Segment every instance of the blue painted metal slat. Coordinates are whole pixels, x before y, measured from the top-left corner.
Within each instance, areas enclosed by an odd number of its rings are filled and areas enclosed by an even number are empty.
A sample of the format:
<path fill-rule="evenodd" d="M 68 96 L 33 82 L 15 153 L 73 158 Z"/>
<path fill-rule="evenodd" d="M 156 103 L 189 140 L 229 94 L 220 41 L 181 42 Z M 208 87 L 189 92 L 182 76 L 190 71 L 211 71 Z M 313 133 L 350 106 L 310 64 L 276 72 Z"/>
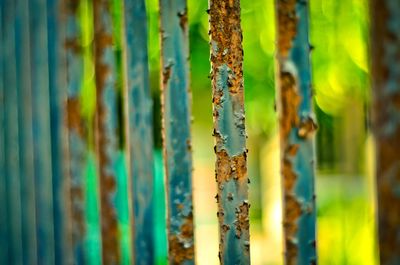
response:
<path fill-rule="evenodd" d="M 50 108 L 49 83 L 49 77 L 47 41 L 47 15 L 46 0 L 29 0 L 31 49 L 31 72 L 33 131 L 34 147 L 34 164 L 35 184 L 36 206 L 36 212 L 38 259 L 38 264 L 55 264 L 54 243 L 53 201 L 52 186 L 51 143 Z"/>
<path fill-rule="evenodd" d="M 4 75 L 5 53 L 5 46 L 3 40 L 3 20 L 4 0 L 0 0 L 0 67 L 0 199 L 4 205 L 8 204 L 6 193 L 7 192 L 6 185 L 6 176 L 5 153 L 5 132 L 6 128 L 5 119 L 5 90 Z M 9 253 L 8 236 L 9 228 L 8 230 L 7 213 L 7 207 L 0 207 L 0 264 L 9 264 Z"/>
<path fill-rule="evenodd" d="M 153 185 L 154 181 L 153 162 L 153 113 L 152 109 L 153 105 L 150 92 L 148 62 L 147 37 L 147 20 L 145 4 L 145 0 L 125 0 L 124 13 L 125 23 L 126 63 L 127 71 L 126 80 L 128 88 L 128 101 L 130 164 L 130 169 L 132 181 L 131 187 L 133 204 L 134 221 L 133 234 L 134 254 L 135 264 L 140 265 L 155 264 L 154 249 L 154 224 L 153 201 Z"/>
<path fill-rule="evenodd" d="M 165 171 L 167 199 L 167 215 L 169 259 L 170 264 L 193 264 L 195 256 L 194 251 L 193 213 L 192 194 L 192 161 L 190 128 L 191 122 L 191 96 L 189 80 L 189 53 L 187 5 L 186 0 L 159 0 L 161 27 L 160 31 L 161 37 L 162 84 L 163 130 Z"/>
<path fill-rule="evenodd" d="M 278 43 L 277 51 L 278 70 L 278 105 L 280 125 L 281 148 L 282 154 L 281 158 L 283 194 L 283 222 L 285 238 L 284 242 L 285 248 L 285 264 L 313 264 L 317 263 L 316 242 L 316 212 L 314 187 L 315 175 L 315 161 L 314 132 L 317 127 L 314 120 L 312 108 L 311 68 L 310 59 L 309 28 L 309 10 L 308 1 L 292 1 L 276 0 L 277 35 Z"/>
<path fill-rule="evenodd" d="M 29 21 L 29 9 L 28 0 L 16 0 L 16 34 L 15 41 L 16 47 L 17 75 L 19 118 L 20 168 L 21 183 L 22 225 L 22 234 L 23 264 L 28 264 L 32 265 L 37 264 L 36 222 L 35 205 L 35 195 L 34 174 L 33 170 L 34 166 L 33 149 L 32 114 L 31 72 L 29 42 L 30 44 Z"/>
<path fill-rule="evenodd" d="M 18 97 L 16 67 L 15 32 L 16 12 L 14 1 L 6 0 L 2 9 L 3 27 L 4 59 L 3 71 L 4 69 L 5 123 L 5 152 L 6 172 L 5 172 L 8 203 L 7 204 L 7 216 L 9 232 L 8 236 L 9 248 L 9 264 L 22 264 L 22 237 L 21 214 L 20 185 L 19 152 L 19 139 L 18 116 Z"/>
<path fill-rule="evenodd" d="M 220 264 L 250 264 L 249 213 L 248 191 L 247 158 L 244 103 L 243 62 L 242 33 L 240 21 L 240 0 L 229 0 L 217 1 L 211 0 L 209 5 L 210 23 L 210 40 L 212 72 L 211 76 L 213 89 L 213 99 L 214 135 L 216 144 L 215 151 L 217 159 L 216 164 L 216 178 L 218 185 L 217 197 L 220 240 L 219 251 Z"/>

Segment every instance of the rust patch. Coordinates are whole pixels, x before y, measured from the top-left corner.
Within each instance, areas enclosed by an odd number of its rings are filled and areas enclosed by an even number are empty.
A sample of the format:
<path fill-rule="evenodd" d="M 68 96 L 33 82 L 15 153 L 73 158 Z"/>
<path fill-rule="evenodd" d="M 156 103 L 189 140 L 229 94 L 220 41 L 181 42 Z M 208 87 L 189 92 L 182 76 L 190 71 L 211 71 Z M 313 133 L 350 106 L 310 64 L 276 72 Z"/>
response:
<path fill-rule="evenodd" d="M 186 260 L 192 260 L 194 257 L 194 246 L 193 242 L 187 243 L 187 241 L 192 241 L 194 233 L 193 230 L 193 216 L 191 213 L 184 221 L 184 222 L 180 229 L 181 233 L 180 235 L 169 235 L 169 244 L 170 262 L 173 264 L 182 264 Z"/>
<path fill-rule="evenodd" d="M 222 151 L 217 152 L 216 175 L 217 182 L 220 184 L 223 184 L 231 179 L 234 179 L 238 181 L 244 181 L 247 177 L 247 169 L 246 164 L 247 156 L 246 152 L 236 156 L 230 157 L 225 150 L 220 150 Z M 233 194 L 232 197 L 233 199 Z"/>
<path fill-rule="evenodd" d="M 236 213 L 235 230 L 235 234 L 237 238 L 241 238 L 243 232 L 245 231 L 249 231 L 249 211 L 250 205 L 247 201 L 243 201 L 241 205 L 236 209 Z"/>
<path fill-rule="evenodd" d="M 79 39 L 77 38 L 69 38 L 71 39 L 66 39 L 64 45 L 65 49 L 71 50 L 74 54 L 81 54 L 83 49 Z"/>
<path fill-rule="evenodd" d="M 165 85 L 167 84 L 169 80 L 171 75 L 171 71 L 172 65 L 170 64 L 166 66 L 165 65 L 163 72 L 163 84 Z"/>
<path fill-rule="evenodd" d="M 83 210 L 80 206 L 83 205 L 84 198 L 83 197 L 83 192 L 80 186 L 74 186 L 76 187 L 71 187 L 70 193 L 71 201 L 72 201 L 71 206 L 72 222 L 73 227 L 72 230 L 72 239 L 74 243 L 82 240 L 82 235 L 84 235 L 86 230 L 85 225 L 85 214 Z"/>
<path fill-rule="evenodd" d="M 318 126 L 315 121 L 312 117 L 308 116 L 300 121 L 299 127 L 298 130 L 298 136 L 305 139 L 309 138 L 313 136 L 315 131 L 318 129 Z"/>
<path fill-rule="evenodd" d="M 209 11 L 210 15 L 210 29 L 209 33 L 211 38 L 211 49 L 214 51 L 211 53 L 212 71 L 211 77 L 213 84 L 213 88 L 217 87 L 215 75 L 218 73 L 218 68 L 225 63 L 232 71 L 228 81 L 229 85 L 229 91 L 232 93 L 236 93 L 241 103 L 243 103 L 243 72 L 242 67 L 243 61 L 242 32 L 240 24 L 240 0 L 219 1 L 215 1 L 210 1 L 210 7 Z M 220 97 L 214 94 L 214 102 L 220 102 Z M 218 89 L 214 89 L 214 93 L 218 93 Z M 217 48 L 215 51 L 214 46 Z"/>
<path fill-rule="evenodd" d="M 280 56 L 287 57 L 288 53 L 292 46 L 292 42 L 297 33 L 297 27 L 298 19 L 296 13 L 296 6 L 297 0 L 277 0 L 277 15 L 278 23 L 277 22 L 278 30 L 278 50 Z"/>
<path fill-rule="evenodd" d="M 296 235 L 298 228 L 297 224 L 297 220 L 302 213 L 301 206 L 294 195 L 290 194 L 285 194 L 284 199 L 285 206 L 284 211 L 284 218 L 283 222 L 285 234 L 285 248 L 286 264 L 297 264 L 298 247 L 296 241 L 295 242 Z"/>
<path fill-rule="evenodd" d="M 188 20 L 187 11 L 186 7 L 184 11 L 178 12 L 177 16 L 179 17 L 179 21 L 180 27 L 182 30 L 182 31 L 186 31 Z"/>
<path fill-rule="evenodd" d="M 84 137 L 84 131 L 81 117 L 80 112 L 81 106 L 80 108 L 80 103 L 79 98 L 68 98 L 66 106 L 67 115 L 66 113 L 67 119 L 67 126 L 69 130 L 73 130 L 77 132 L 83 139 Z"/>
<path fill-rule="evenodd" d="M 291 73 L 287 72 L 281 71 L 280 76 L 280 92 L 281 102 L 280 125 L 281 139 L 287 139 L 293 127 L 298 127 L 300 120 L 298 114 L 298 108 L 300 104 L 301 99 L 297 91 L 297 86 L 295 77 Z"/>
<path fill-rule="evenodd" d="M 65 5 L 66 11 L 70 14 L 76 14 L 78 10 L 80 4 L 80 0 L 67 0 L 65 1 Z"/>

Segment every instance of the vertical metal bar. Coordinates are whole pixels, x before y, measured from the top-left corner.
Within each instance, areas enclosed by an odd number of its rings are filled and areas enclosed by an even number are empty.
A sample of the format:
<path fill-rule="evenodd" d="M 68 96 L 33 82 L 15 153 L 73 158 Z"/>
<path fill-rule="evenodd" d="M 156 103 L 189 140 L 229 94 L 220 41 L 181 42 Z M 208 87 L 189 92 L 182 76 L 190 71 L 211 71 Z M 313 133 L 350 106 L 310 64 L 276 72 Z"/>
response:
<path fill-rule="evenodd" d="M 37 230 L 38 264 L 55 264 L 54 243 L 53 201 L 52 186 L 51 143 L 50 112 L 49 80 L 47 28 L 47 15 L 46 0 L 29 0 L 31 44 L 31 71 L 32 93 L 33 138 L 34 142 L 34 165 L 36 200 L 36 216 Z"/>
<path fill-rule="evenodd" d="M 315 170 L 314 132 L 317 126 L 312 111 L 312 98 L 310 52 L 309 35 L 309 2 L 302 0 L 276 0 L 277 42 L 277 74 L 278 104 L 281 145 L 281 168 L 283 192 L 283 217 L 285 257 L 285 264 L 317 264 L 316 241 L 316 214 L 314 184 Z"/>
<path fill-rule="evenodd" d="M 65 116 L 64 109 L 67 97 L 66 62 L 66 53 L 64 48 L 64 44 L 66 29 L 64 7 L 61 0 L 47 0 L 48 59 L 49 67 L 49 86 L 50 108 L 51 144 L 53 197 L 54 207 L 53 211 L 54 221 L 55 264 L 72 264 L 72 255 L 70 231 L 70 226 L 69 185 L 69 180 L 67 177 L 67 144 L 66 146 L 67 138 L 66 129 L 64 125 Z"/>
<path fill-rule="evenodd" d="M 9 233 L 7 218 L 7 208 L 8 202 L 6 194 L 6 164 L 5 157 L 6 159 L 5 150 L 5 132 L 6 128 L 5 119 L 5 91 L 4 74 L 5 54 L 5 46 L 3 40 L 3 14 L 5 7 L 4 0 L 0 0 L 0 67 L 0 199 L 3 203 L 4 207 L 0 207 L 0 264 L 9 264 L 9 252 L 8 231 Z"/>
<path fill-rule="evenodd" d="M 99 166 L 102 234 L 103 264 L 127 264 L 131 263 L 130 236 L 128 230 L 130 226 L 130 213 L 128 205 L 128 178 L 127 169 L 125 120 L 126 116 L 124 97 L 126 93 L 126 87 L 123 81 L 122 58 L 122 33 L 120 12 L 122 12 L 122 0 L 94 0 L 94 27 L 96 86 L 97 98 L 96 111 L 97 157 Z"/>
<path fill-rule="evenodd" d="M 192 161 L 190 125 L 191 121 L 191 97 L 189 75 L 189 51 L 188 28 L 187 5 L 186 0 L 160 0 L 161 40 L 162 84 L 162 98 L 164 159 L 167 197 L 167 216 L 169 260 L 170 264 L 194 264 L 195 257 L 194 248 L 193 205 L 192 200 Z"/>
<path fill-rule="evenodd" d="M 84 62 L 84 45 L 90 45 L 90 43 L 85 43 L 80 25 L 80 18 L 79 9 L 83 1 L 65 0 L 66 20 L 66 30 L 64 46 L 66 50 L 67 68 L 67 98 L 66 109 L 68 136 L 68 153 L 71 205 L 72 227 L 72 247 L 74 263 L 78 265 L 84 264 L 88 264 L 86 255 L 84 242 L 87 229 L 85 219 L 85 189 L 84 185 L 85 173 L 85 169 L 87 162 L 87 153 L 88 146 L 87 142 L 88 132 L 87 124 L 82 116 L 82 105 L 85 103 L 81 101 L 81 93 L 83 85 L 83 77 L 85 73 Z"/>
<path fill-rule="evenodd" d="M 218 185 L 218 192 L 217 197 L 220 240 L 219 254 L 220 264 L 250 264 L 249 219 L 248 184 L 247 167 L 247 158 L 244 105 L 244 90 L 242 65 L 243 61 L 242 32 L 240 22 L 240 0 L 225 0 L 221 1 L 209 0 L 212 75 L 214 128 L 216 161 L 216 178 Z"/>
<path fill-rule="evenodd" d="M 399 191 L 400 185 L 399 181 L 400 177 L 400 155 L 399 151 L 400 141 L 400 87 L 399 83 L 400 73 L 400 2 L 395 0 L 386 0 L 382 1 L 372 0 L 370 2 L 372 36 L 371 37 L 372 71 L 373 97 L 373 130 L 375 135 L 376 151 L 376 168 L 378 208 L 378 219 L 380 264 L 385 265 L 389 265 L 400 264 L 400 242 L 398 238 L 400 230 L 400 202 Z"/>
<path fill-rule="evenodd" d="M 126 61 L 127 73 L 126 78 L 128 89 L 128 109 L 130 165 L 132 184 L 130 188 L 132 192 L 134 225 L 133 229 L 134 259 L 136 265 L 155 264 L 154 247 L 154 229 L 153 194 L 154 175 L 153 168 L 154 164 L 153 153 L 153 104 L 150 91 L 148 63 L 147 34 L 147 20 L 145 4 L 145 0 L 124 0 L 125 27 Z"/>
<path fill-rule="evenodd" d="M 6 206 L 7 208 L 7 217 L 9 228 L 8 240 L 9 244 L 9 260 L 10 264 L 22 264 L 22 237 L 21 214 L 20 185 L 19 154 L 19 139 L 18 116 L 18 99 L 16 67 L 15 33 L 16 11 L 14 1 L 6 0 L 2 9 L 3 27 L 4 59 L 3 71 L 4 69 L 5 107 L 5 153 L 6 170 L 5 174 L 6 178 L 6 186 L 8 202 Z"/>
<path fill-rule="evenodd" d="M 29 24 L 29 7 L 28 0 L 16 0 L 16 35 L 15 39 L 16 49 L 17 71 L 18 98 L 19 118 L 19 142 L 21 188 L 21 197 L 22 211 L 21 215 L 22 227 L 22 234 L 23 264 L 28 264 L 32 265 L 37 264 L 36 222 L 35 207 L 35 193 L 33 146 L 32 109 L 31 77 L 30 52 L 29 45 L 30 41 Z"/>

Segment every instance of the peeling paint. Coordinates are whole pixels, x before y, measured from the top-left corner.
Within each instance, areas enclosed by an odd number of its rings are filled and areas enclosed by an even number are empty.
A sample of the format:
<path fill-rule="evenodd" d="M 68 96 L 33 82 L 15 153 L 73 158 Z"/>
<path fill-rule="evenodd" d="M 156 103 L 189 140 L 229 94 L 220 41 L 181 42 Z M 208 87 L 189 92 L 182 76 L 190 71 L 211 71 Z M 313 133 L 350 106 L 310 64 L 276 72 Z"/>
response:
<path fill-rule="evenodd" d="M 400 264 L 400 255 L 399 253 L 400 243 L 398 239 L 400 219 L 399 211 L 400 205 L 400 158 L 398 150 L 398 146 L 400 146 L 400 111 L 399 107 L 400 89 L 399 85 L 400 71 L 400 66 L 399 62 L 400 56 L 400 4 L 398 1 L 388 0 L 382 1 L 370 0 L 371 24 L 372 83 L 373 91 L 373 131 L 375 136 L 376 152 L 376 164 L 378 221 L 380 264 L 385 265 Z"/>
<path fill-rule="evenodd" d="M 208 9 L 210 24 L 210 49 L 212 69 L 211 76 L 213 91 L 213 99 L 214 135 L 216 144 L 214 149 L 217 157 L 216 166 L 216 178 L 218 186 L 218 192 L 217 197 L 220 240 L 219 251 L 220 264 L 250 264 L 249 223 L 248 182 L 246 162 L 247 157 L 245 123 L 243 85 L 243 72 L 242 68 L 243 60 L 242 35 L 240 23 L 240 0 L 228 0 L 224 1 L 210 0 Z"/>
<path fill-rule="evenodd" d="M 187 18 L 187 5 L 186 0 L 160 0 L 160 24 L 162 63 L 162 98 L 164 159 L 167 197 L 167 215 L 169 262 L 173 264 L 194 264 L 194 236 L 193 229 L 192 218 L 192 155 L 190 145 L 191 135 L 190 131 L 191 119 L 191 97 L 189 79 L 189 48 Z"/>
<path fill-rule="evenodd" d="M 281 168 L 283 192 L 283 228 L 284 232 L 285 264 L 316 264 L 316 245 L 308 242 L 315 242 L 316 236 L 316 220 L 314 186 L 314 154 L 314 133 L 317 127 L 312 111 L 311 65 L 309 56 L 310 48 L 308 33 L 309 29 L 308 14 L 308 1 L 296 0 L 276 0 L 276 7 L 277 35 L 278 87 L 277 107 L 279 114 L 279 122 L 282 154 L 281 159 Z"/>

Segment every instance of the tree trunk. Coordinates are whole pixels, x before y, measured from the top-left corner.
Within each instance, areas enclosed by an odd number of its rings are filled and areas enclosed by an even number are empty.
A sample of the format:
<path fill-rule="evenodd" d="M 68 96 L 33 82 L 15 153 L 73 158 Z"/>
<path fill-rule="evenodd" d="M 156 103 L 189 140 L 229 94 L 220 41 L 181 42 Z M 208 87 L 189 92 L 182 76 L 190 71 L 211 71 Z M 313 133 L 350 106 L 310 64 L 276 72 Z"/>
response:
<path fill-rule="evenodd" d="M 316 214 L 314 184 L 315 167 L 314 134 L 316 127 L 312 110 L 312 98 L 309 32 L 309 10 L 308 1 L 298 0 L 276 0 L 277 42 L 277 64 L 278 104 L 281 146 L 281 164 L 283 195 L 283 225 L 285 238 L 284 242 L 285 252 L 285 264 L 317 264 L 316 243 Z"/>
<path fill-rule="evenodd" d="M 386 0 L 382 1 L 374 0 L 370 0 L 372 39 L 371 37 L 372 70 L 373 102 L 373 130 L 375 135 L 376 151 L 376 168 L 378 207 L 378 219 L 380 262 L 383 265 L 392 265 L 400 263 L 400 241 L 398 235 L 400 231 L 400 200 L 399 195 L 400 181 L 400 155 L 399 151 L 400 141 L 400 121 L 399 117 L 400 109 L 400 88 L 399 83 L 400 73 L 398 70 L 400 66 L 400 29 L 399 25 L 400 21 L 400 3 L 395 0 Z"/>
<path fill-rule="evenodd" d="M 167 199 L 167 217 L 169 258 L 170 264 L 194 264 L 194 242 L 193 219 L 192 188 L 192 160 L 190 128 L 191 122 L 191 95 L 189 81 L 189 51 L 187 5 L 186 0 L 160 0 L 161 39 L 162 83 L 163 142 Z"/>
<path fill-rule="evenodd" d="M 240 0 L 210 0 L 209 5 L 210 35 L 212 74 L 214 127 L 216 162 L 216 179 L 218 186 L 217 200 L 218 206 L 219 231 L 220 235 L 219 256 L 221 264 L 250 264 L 249 217 L 248 187 L 247 166 L 246 160 L 247 156 L 245 124 L 243 72 L 242 68 L 243 60 L 242 35 L 240 20 Z"/>

